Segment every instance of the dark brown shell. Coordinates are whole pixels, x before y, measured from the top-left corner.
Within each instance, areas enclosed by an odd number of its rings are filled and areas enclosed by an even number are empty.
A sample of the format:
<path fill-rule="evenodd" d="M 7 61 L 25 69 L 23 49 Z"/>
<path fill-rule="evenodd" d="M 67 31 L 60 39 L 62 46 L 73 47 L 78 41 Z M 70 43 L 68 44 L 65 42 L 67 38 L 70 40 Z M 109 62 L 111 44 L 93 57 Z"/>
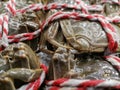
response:
<path fill-rule="evenodd" d="M 89 79 L 94 80 L 92 79 L 99 80 L 97 79 L 104 80 L 111 80 L 109 79 L 116 80 L 120 80 L 119 74 L 113 67 L 109 62 L 105 61 L 102 57 L 94 54 L 92 56 L 92 52 L 91 54 L 83 54 L 75 55 L 70 52 L 72 51 L 67 50 L 64 48 L 60 49 L 59 47 L 55 53 L 50 64 L 49 70 L 48 77 L 49 80 L 53 80 L 61 78 L 66 78 L 79 79 L 83 80 L 81 79 Z"/>

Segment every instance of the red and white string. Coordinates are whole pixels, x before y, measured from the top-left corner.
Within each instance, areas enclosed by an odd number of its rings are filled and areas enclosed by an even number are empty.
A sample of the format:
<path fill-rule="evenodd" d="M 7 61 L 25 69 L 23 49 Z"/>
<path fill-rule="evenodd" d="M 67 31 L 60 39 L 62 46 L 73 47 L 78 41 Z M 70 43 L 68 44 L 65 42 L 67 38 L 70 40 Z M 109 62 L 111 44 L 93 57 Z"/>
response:
<path fill-rule="evenodd" d="M 8 30 L 9 32 L 8 25 L 8 21 L 9 17 L 7 15 L 5 16 L 0 16 L 0 34 L 1 38 L 4 37 L 6 42 L 4 43 L 7 43 L 7 38 L 9 39 L 9 43 L 13 42 L 17 42 L 26 40 L 30 40 L 38 36 L 41 31 L 52 22 L 56 20 L 63 19 L 71 19 L 80 20 L 83 18 L 93 21 L 99 21 L 105 31 L 108 38 L 108 47 L 112 52 L 116 51 L 116 50 L 118 46 L 118 39 L 117 41 L 118 36 L 117 36 L 115 28 L 108 22 L 113 22 L 117 23 L 120 22 L 120 17 L 114 18 L 107 18 L 101 15 L 96 15 L 98 14 L 93 15 L 89 15 L 88 12 L 88 10 L 92 10 L 90 9 L 94 7 L 86 6 L 83 2 L 76 0 L 78 3 L 78 5 L 77 6 L 71 5 L 72 6 L 65 4 L 58 4 L 54 3 L 46 5 L 38 4 L 34 4 L 19 10 L 16 10 L 15 7 L 16 5 L 15 0 L 10 0 L 6 6 L 10 14 L 14 16 L 17 12 L 21 12 L 22 13 L 27 11 L 28 10 L 35 10 L 33 11 L 44 10 L 56 9 L 67 8 L 71 8 L 81 10 L 81 8 L 84 14 L 80 14 L 75 12 L 58 12 L 54 14 L 44 21 L 40 29 L 34 32 L 30 33 L 24 33 L 16 35 L 10 36 L 8 36 Z M 59 79 L 57 80 L 49 81 L 46 83 L 49 87 L 50 85 L 50 90 L 54 90 L 56 89 L 52 89 L 56 87 L 60 88 L 56 90 L 62 90 L 60 89 L 63 87 L 70 86 L 77 88 L 78 86 L 83 87 L 109 87 L 120 88 L 120 82 L 116 80 L 107 80 L 109 81 L 103 80 L 84 80 L 66 79 Z M 28 84 L 22 87 L 20 88 L 23 88 L 19 90 L 37 90 L 43 82 L 46 74 L 44 70 L 39 79 L 34 82 Z M 112 56 L 111 55 L 105 57 L 108 62 L 109 62 L 119 71 L 120 64 L 120 60 L 118 57 Z M 6 46 L 7 46 L 7 44 L 3 44 Z M 94 8 L 96 8 L 95 5 Z"/>
<path fill-rule="evenodd" d="M 75 0 L 77 4 L 81 6 L 81 11 L 86 14 L 90 13 L 88 11 L 87 5 L 81 0 Z"/>
<path fill-rule="evenodd" d="M 10 14 L 14 16 L 15 14 L 16 16 L 16 1 L 14 0 L 9 0 L 6 6 L 6 8 L 9 12 Z"/>
<path fill-rule="evenodd" d="M 9 28 L 8 27 L 9 17 L 8 13 L 4 14 L 1 14 L 0 17 L 0 49 L 1 51 L 3 47 L 7 47 L 8 45 L 8 39 L 7 35 L 8 37 Z M 15 1 L 16 0 L 9 0 L 7 4 L 6 3 L 6 8 L 9 12 L 10 14 L 15 15 L 16 13 L 15 4 L 16 6 Z"/>
<path fill-rule="evenodd" d="M 86 80 L 88 79 L 82 80 L 74 79 L 60 78 L 60 79 L 48 81 L 46 82 L 47 88 L 47 90 L 55 90 L 53 89 L 57 90 L 68 89 L 80 90 L 78 89 L 82 90 L 86 90 L 87 87 L 91 87 L 95 88 L 99 87 L 103 88 L 103 87 L 107 88 L 106 87 L 117 89 L 120 89 L 120 84 L 119 80 Z M 120 58 L 117 58 L 119 57 L 112 55 L 107 56 L 103 57 L 114 66 L 118 71 L 119 73 L 120 71 Z"/>
<path fill-rule="evenodd" d="M 34 4 L 20 10 L 17 11 L 22 13 L 27 11 L 28 10 L 36 10 L 34 11 L 41 10 L 47 10 L 54 9 L 63 8 L 67 8 L 80 9 L 81 11 L 81 7 L 73 6 L 65 4 L 61 4 L 51 3 L 53 4 L 43 5 L 43 6 L 40 4 Z M 18 35 L 8 36 L 9 40 L 9 42 L 17 42 L 25 40 L 31 40 L 33 36 L 34 39 L 34 35 L 35 36 L 39 33 L 41 32 L 39 30 L 31 33 L 23 33 Z M 106 17 L 104 18 L 110 22 L 119 23 L 120 21 L 120 17 L 119 17 L 115 16 L 117 17 L 111 18 Z"/>
<path fill-rule="evenodd" d="M 7 47 L 8 45 L 8 36 L 7 38 L 8 34 L 8 20 L 9 18 L 7 14 L 3 14 L 1 15 L 0 16 L 0 49 L 1 51 L 3 47 Z"/>
<path fill-rule="evenodd" d="M 14 36 L 10 36 L 8 37 L 10 42 L 15 41 L 16 37 L 18 42 L 20 39 L 21 41 L 21 38 L 24 40 L 29 38 L 31 35 L 31 38 L 30 39 L 35 36 L 39 34 L 40 32 L 40 31 L 44 30 L 45 27 L 49 25 L 49 23 L 50 23 L 56 20 L 63 19 L 70 19 L 81 20 L 81 18 L 85 18 L 92 21 L 99 21 L 102 26 L 104 29 L 107 35 L 109 41 L 109 45 L 108 46 L 111 51 L 115 51 L 117 49 L 118 43 L 118 36 L 117 36 L 115 28 L 106 20 L 105 19 L 105 18 L 100 15 L 96 15 L 96 14 L 94 15 L 82 14 L 75 12 L 58 12 L 52 15 L 47 19 L 44 21 L 41 27 L 42 28 L 32 33 L 28 33 L 20 34 Z"/>
<path fill-rule="evenodd" d="M 43 82 L 44 82 L 47 71 L 47 67 L 43 64 L 42 63 L 40 67 L 44 70 L 43 71 L 39 78 L 33 82 L 27 83 L 29 84 L 24 85 L 18 89 L 16 90 L 38 90 Z"/>
<path fill-rule="evenodd" d="M 120 87 L 120 82 L 116 80 L 86 80 L 88 79 L 84 80 L 72 79 L 61 78 L 61 79 L 54 80 L 46 82 L 46 83 L 48 86 L 52 86 L 55 87 L 53 86 L 64 87 L 105 87 L 118 88 L 119 85 Z"/>
<path fill-rule="evenodd" d="M 115 88 L 119 86 L 120 86 L 120 82 L 116 80 L 107 80 L 109 81 L 105 80 L 84 80 L 68 79 L 57 79 L 59 80 L 55 80 L 47 82 L 46 84 L 49 86 L 50 90 L 53 90 L 50 88 L 53 88 L 55 86 L 59 86 L 58 88 L 61 90 L 61 86 L 63 88 L 67 86 L 67 87 L 71 87 L 72 86 L 77 88 L 78 87 L 79 89 L 78 84 L 81 87 L 111 87 Z M 115 44 L 114 37 L 112 37 L 111 33 L 112 34 L 116 33 L 115 32 L 114 28 L 105 21 L 101 19 L 105 19 L 103 17 L 97 16 L 95 16 L 97 15 L 91 16 L 84 14 L 74 13 L 76 12 L 71 13 L 67 12 L 68 13 L 62 12 L 57 12 L 57 13 L 53 15 L 46 20 L 43 25 L 42 30 L 51 22 L 60 18 L 62 19 L 66 19 L 66 18 L 70 19 L 70 18 L 72 19 L 81 20 L 81 18 L 85 18 L 91 20 L 99 20 L 101 23 L 103 27 L 109 35 L 111 35 L 111 36 L 107 38 L 112 38 L 113 41 L 111 42 Z M 112 56 L 111 56 L 106 56 L 106 60 L 112 64 L 117 70 L 119 70 L 120 64 L 120 62 L 117 61 L 120 61 L 116 59 L 120 59 Z M 114 47 L 114 46 L 115 45 L 111 46 L 112 51 Z M 72 17 L 69 17 L 70 16 Z"/>
<path fill-rule="evenodd" d="M 71 9 L 80 10 L 83 8 L 83 12 L 86 12 L 87 14 L 88 10 L 91 11 L 102 11 L 103 9 L 104 8 L 100 5 L 97 5 L 85 6 L 85 10 L 83 7 L 84 6 L 79 6 L 84 2 L 80 3 L 79 4 L 79 5 L 74 5 L 64 4 L 56 3 L 52 3 L 45 5 L 40 4 L 42 3 L 37 4 L 33 4 L 28 6 L 16 11 L 16 12 L 20 12 L 23 13 L 30 10 L 33 11 L 45 10 L 45 11 L 53 9 L 62 9 L 67 8 Z"/>

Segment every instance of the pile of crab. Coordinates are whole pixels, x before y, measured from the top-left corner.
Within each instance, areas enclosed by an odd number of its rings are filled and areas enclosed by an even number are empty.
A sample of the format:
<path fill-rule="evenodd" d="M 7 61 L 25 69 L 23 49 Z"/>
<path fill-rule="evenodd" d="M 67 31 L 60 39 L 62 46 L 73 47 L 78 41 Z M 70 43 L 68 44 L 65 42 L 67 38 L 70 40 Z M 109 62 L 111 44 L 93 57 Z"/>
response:
<path fill-rule="evenodd" d="M 15 0 L 8 0 L 2 0 L 0 3 L 0 15 L 4 15 L 5 12 L 9 16 L 8 25 L 7 25 L 9 30 L 8 34 L 4 36 L 5 30 L 1 33 L 1 26 L 2 20 L 0 16 L 0 49 L 2 46 L 2 50 L 0 52 L 0 90 L 62 90 L 106 90 L 120 89 L 120 60 L 119 56 L 120 48 L 120 0 Z M 14 11 L 15 8 L 9 6 L 11 5 L 16 5 L 16 10 Z M 7 5 L 8 11 L 4 9 Z M 7 42 L 6 46 L 3 44 Z"/>

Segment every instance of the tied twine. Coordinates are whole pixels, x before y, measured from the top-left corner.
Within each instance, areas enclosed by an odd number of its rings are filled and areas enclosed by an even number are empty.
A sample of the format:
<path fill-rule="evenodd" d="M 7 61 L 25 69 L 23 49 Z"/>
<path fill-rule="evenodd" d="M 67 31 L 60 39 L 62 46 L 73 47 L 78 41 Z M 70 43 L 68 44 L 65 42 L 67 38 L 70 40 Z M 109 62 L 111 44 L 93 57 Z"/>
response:
<path fill-rule="evenodd" d="M 78 2 L 79 5 L 82 6 L 81 8 L 76 7 L 70 7 L 74 9 L 76 8 L 81 10 L 82 8 L 83 13 L 85 13 L 86 14 L 81 14 L 74 12 L 60 12 L 56 13 L 48 18 L 45 22 L 43 22 L 41 29 L 38 30 L 34 32 L 30 33 L 24 33 L 16 35 L 10 36 L 8 36 L 9 40 L 9 42 L 17 42 L 26 40 L 30 40 L 34 38 L 50 23 L 55 20 L 62 19 L 70 19 L 81 20 L 81 18 L 85 18 L 92 21 L 96 21 L 96 20 L 100 22 L 100 23 L 103 27 L 107 35 L 109 43 L 108 41 L 108 48 L 109 48 L 111 52 L 115 52 L 118 45 L 117 37 L 116 34 L 115 30 L 111 25 L 109 22 L 113 22 L 117 23 L 120 22 L 120 18 L 119 17 L 115 18 L 107 18 L 100 15 L 88 15 L 88 11 L 85 5 L 82 3 L 84 5 L 80 5 L 81 3 Z M 103 80 L 84 80 L 66 79 L 62 79 L 61 77 L 61 79 L 50 81 L 49 81 L 45 84 L 48 85 L 50 90 L 60 90 L 60 89 L 65 87 L 66 86 L 74 86 L 74 88 L 79 89 L 76 87 L 81 86 L 78 88 L 83 87 L 110 87 L 119 88 L 120 90 L 120 83 L 118 81 L 112 80 L 107 81 Z M 37 90 L 43 82 L 45 78 L 46 72 L 45 70 L 41 75 L 39 79 L 34 82 L 28 84 L 21 87 L 22 89 L 20 90 Z M 50 6 L 50 4 L 49 4 L 45 6 L 40 5 L 39 7 L 36 5 L 32 5 L 30 8 L 32 10 L 36 10 L 34 11 L 41 10 L 45 10 L 56 9 L 61 8 L 60 5 L 56 4 L 52 4 L 51 7 Z M 8 11 L 14 16 L 17 12 L 21 12 L 22 13 L 30 9 L 28 8 L 26 9 L 16 10 L 15 7 L 15 0 L 10 0 L 7 6 Z M 120 64 L 118 64 L 120 59 L 117 57 L 110 55 L 109 56 L 105 56 L 106 60 L 108 61 L 119 71 Z M 69 5 L 67 5 L 61 4 L 62 8 L 68 8 Z M 2 24 L 0 23 L 1 24 L 0 27 L 1 28 L 3 27 L 3 21 L 2 22 Z M 3 29 L 1 29 L 0 28 L 0 30 L 2 34 Z M 1 36 L 5 36 L 4 35 L 0 34 Z M 3 20 L 3 18 L 2 19 L 0 19 L 0 20 Z M 7 25 L 9 24 L 7 23 L 6 23 Z M 49 6 L 50 8 L 48 8 Z M 3 33 L 5 33 L 4 31 Z M 7 29 L 8 31 L 8 28 Z"/>
<path fill-rule="evenodd" d="M 116 88 L 116 89 L 120 88 L 120 82 L 116 80 L 89 80 L 85 79 L 87 80 L 82 80 L 72 79 L 60 78 L 60 79 L 49 81 L 46 83 L 48 85 L 48 89 L 46 90 L 55 90 L 52 88 L 55 88 L 56 86 L 57 90 L 61 90 L 61 88 L 69 87 L 73 88 L 77 88 L 74 90 L 78 90 L 80 88 L 84 88 L 83 90 L 87 90 L 85 88 L 89 87 L 95 87 L 93 88 L 103 87 L 107 87 Z"/>
<path fill-rule="evenodd" d="M 39 78 L 33 82 L 27 83 L 29 84 L 24 85 L 18 89 L 16 90 L 38 90 L 43 82 L 44 82 L 47 71 L 47 67 L 43 64 L 40 65 L 40 66 L 43 70 L 43 71 Z"/>
<path fill-rule="evenodd" d="M 6 8 L 9 13 L 7 15 L 9 14 L 9 16 L 6 16 L 9 18 L 10 16 L 14 16 L 18 13 L 23 13 L 27 11 L 28 10 L 33 10 L 31 11 L 36 10 L 34 11 L 43 10 L 57 9 L 64 8 L 69 8 L 76 9 L 80 10 L 81 8 L 81 7 L 73 5 L 62 4 L 58 4 L 58 5 L 55 3 L 50 4 L 46 5 L 42 5 L 41 3 L 39 4 L 35 4 L 29 5 L 29 6 L 19 10 L 16 10 L 16 4 L 15 0 L 9 0 L 6 6 Z M 1 39 L 1 43 L 2 43 L 4 44 L 0 45 L 2 51 L 4 45 L 4 47 L 8 46 L 8 43 L 17 42 L 28 40 L 31 40 L 37 37 L 38 35 L 39 33 L 40 35 L 40 30 L 34 31 L 36 32 L 28 33 L 24 33 L 16 35 L 8 36 L 8 32 L 9 30 L 8 25 L 8 21 L 7 19 L 7 23 L 4 24 L 5 28 L 4 26 L 5 29 L 6 27 L 7 35 L 5 31 L 4 33 L 4 30 L 1 29 L 1 32 L 4 40 Z M 97 9 L 100 10 L 97 8 L 102 8 L 98 6 L 90 6 L 86 9 L 92 8 L 92 10 L 95 9 L 93 10 Z M 5 21 L 1 19 L 3 22 Z M 1 24 L 2 26 L 2 21 Z"/>
<path fill-rule="evenodd" d="M 28 6 L 16 11 L 16 13 L 20 12 L 18 13 L 23 13 L 30 10 L 31 11 L 35 11 L 44 10 L 45 11 L 53 9 L 68 9 L 66 8 L 70 9 L 81 10 L 83 8 L 84 10 L 84 8 L 80 6 L 81 3 L 78 4 L 80 5 L 72 5 L 67 4 L 55 3 L 51 3 L 46 5 L 42 5 L 41 3 L 37 4 L 33 4 Z M 100 5 L 86 5 L 85 8 L 87 9 L 86 12 L 89 11 L 102 11 L 103 9 L 104 8 Z M 84 12 L 84 11 L 83 10 L 83 12 Z"/>
<path fill-rule="evenodd" d="M 16 0 L 9 0 L 6 6 L 6 10 L 8 10 L 9 14 L 13 15 L 14 17 L 16 14 Z"/>
<path fill-rule="evenodd" d="M 8 25 L 9 17 L 8 13 L 4 14 L 1 14 L 0 17 L 0 52 L 2 50 L 8 46 L 8 41 L 9 43 L 8 38 L 8 34 L 9 30 Z M 9 0 L 5 8 L 7 8 L 5 9 L 9 11 L 8 12 L 14 16 L 16 13 L 15 4 L 16 6 L 15 1 L 16 0 Z"/>
<path fill-rule="evenodd" d="M 6 47 L 8 46 L 8 37 L 7 39 L 8 33 L 8 20 L 9 18 L 7 14 L 5 15 L 0 15 L 0 50 L 1 50 Z"/>
<path fill-rule="evenodd" d="M 29 10 L 33 11 L 44 10 L 56 9 L 65 8 L 71 8 L 79 10 L 81 10 L 81 9 L 80 5 L 75 5 L 77 6 L 67 4 L 63 4 L 51 3 L 53 4 L 43 5 L 39 4 L 35 4 L 29 5 L 29 6 L 19 10 L 16 10 L 16 14 L 17 12 L 22 13 L 23 13 Z M 36 31 L 31 33 L 25 33 L 9 36 L 8 35 L 9 43 L 22 41 L 34 39 L 35 38 L 40 34 L 41 30 L 42 29 L 40 29 Z M 118 16 L 116 16 L 112 18 L 106 17 L 104 17 L 106 21 L 107 21 L 115 23 L 120 23 L 120 17 Z M 94 6 L 88 6 L 87 9 L 92 9 L 99 8 L 95 6 L 97 5 L 92 5 Z M 90 15 L 88 15 L 88 17 L 93 17 Z M 40 26 L 44 27 L 42 26 L 44 23 L 43 21 L 43 24 Z M 81 4 L 80 2 L 79 4 Z M 100 16 L 99 14 L 98 16 Z M 70 15 L 69 17 L 71 17 Z M 91 7 L 93 8 L 90 8 Z M 96 15 L 97 17 L 97 14 Z"/>
<path fill-rule="evenodd" d="M 105 31 L 108 38 L 108 47 L 111 52 L 115 52 L 118 46 L 118 37 L 115 31 L 116 31 L 114 27 L 106 20 L 105 21 L 105 17 L 102 16 L 97 14 L 92 15 L 84 14 L 80 14 L 76 12 L 58 12 L 52 15 L 47 19 L 43 22 L 41 29 L 38 30 L 34 32 L 30 33 L 19 34 L 14 36 L 9 37 L 9 41 L 11 39 L 10 43 L 11 42 L 14 42 L 16 37 L 17 39 L 18 37 L 17 41 L 21 41 L 21 37 L 23 40 L 23 37 L 25 37 L 24 40 L 26 39 L 26 41 L 29 37 L 26 36 L 32 35 L 30 36 L 33 37 L 37 34 L 37 35 L 43 30 L 44 30 L 45 27 L 49 25 L 49 23 L 50 23 L 56 20 L 63 19 L 70 19 L 81 20 L 81 18 L 84 18 L 92 21 L 96 21 L 100 22 L 100 23 Z M 30 39 L 32 39 L 31 37 Z"/>
<path fill-rule="evenodd" d="M 66 8 L 70 8 L 79 10 L 83 9 L 82 10 L 84 14 L 86 12 L 87 14 L 89 9 L 90 10 L 94 9 L 94 10 L 99 8 L 101 6 L 95 5 L 89 6 L 84 4 L 84 2 L 80 0 L 75 0 L 75 3 L 76 1 L 78 5 L 74 6 L 76 5 L 62 4 L 60 4 L 54 3 L 46 5 L 42 5 L 41 3 L 39 4 L 33 4 L 26 7 L 22 9 L 18 10 L 17 11 L 15 7 L 16 5 L 15 0 L 10 0 L 6 6 L 6 8 L 9 12 L 10 14 L 14 16 L 14 14 L 15 16 L 17 12 L 22 13 L 26 12 L 28 10 L 36 11 L 41 10 L 46 10 L 55 9 Z M 7 38 L 9 39 L 9 43 L 22 41 L 29 40 L 36 38 L 40 32 L 40 30 L 35 31 L 37 32 L 28 33 L 24 33 L 16 35 L 14 35 L 6 37 Z M 120 17 L 117 17 L 113 18 L 108 18 L 107 17 L 108 21 L 116 23 L 119 23 L 120 21 Z M 7 39 L 6 42 L 8 42 Z M 100 10 L 102 10 L 101 8 Z"/>
<path fill-rule="evenodd" d="M 108 45 L 111 45 L 107 48 L 111 48 L 110 49 L 115 51 L 117 47 L 116 48 L 117 44 L 116 46 L 117 43 L 115 42 L 117 42 L 114 36 L 116 35 L 115 30 L 111 25 L 112 24 L 107 24 L 109 23 L 104 20 L 103 19 L 105 18 L 98 15 L 90 16 L 91 15 L 81 14 L 75 12 L 69 13 L 71 12 L 58 12 L 54 14 L 47 19 L 42 26 L 43 26 L 42 29 L 43 31 L 45 27 L 49 25 L 48 24 L 55 20 L 62 19 L 67 19 L 65 18 L 70 19 L 81 20 L 81 18 L 85 18 L 89 20 L 98 20 L 101 24 L 108 35 L 108 38 L 111 38 L 109 39 L 110 41 L 108 42 L 112 42 Z M 104 80 L 77 80 L 77 81 L 74 79 L 59 79 L 57 80 L 49 81 L 45 84 L 51 87 L 48 88 L 48 90 L 54 90 L 54 88 L 59 88 L 58 90 L 62 88 L 69 87 L 67 86 L 71 87 L 71 86 L 75 88 L 86 87 L 108 87 L 119 88 L 120 84 L 120 82 L 116 80 L 108 80 L 110 81 Z M 118 57 L 110 55 L 111 56 L 105 56 L 106 60 L 112 64 L 117 70 L 119 70 L 120 64 L 120 59 Z M 78 84 L 79 86 L 79 87 L 77 86 Z"/>

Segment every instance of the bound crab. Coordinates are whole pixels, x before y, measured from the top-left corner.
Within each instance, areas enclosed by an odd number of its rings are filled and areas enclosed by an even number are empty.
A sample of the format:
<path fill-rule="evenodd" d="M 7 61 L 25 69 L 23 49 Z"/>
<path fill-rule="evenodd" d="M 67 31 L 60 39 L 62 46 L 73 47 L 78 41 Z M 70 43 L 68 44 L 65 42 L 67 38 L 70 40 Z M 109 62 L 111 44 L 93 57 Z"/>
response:
<path fill-rule="evenodd" d="M 66 49 L 61 47 L 59 47 L 55 52 L 51 61 L 48 72 L 47 77 L 48 75 L 48 80 L 55 80 L 60 78 L 77 79 L 81 80 L 85 79 L 96 80 L 120 80 L 119 73 L 114 67 L 113 69 L 113 66 L 103 58 L 102 59 L 102 54 L 99 53 L 99 56 L 97 53 L 93 53 L 89 54 L 91 53 L 77 54 L 73 54 L 72 51 Z"/>
<path fill-rule="evenodd" d="M 19 87 L 24 83 L 30 82 L 35 80 L 40 77 L 40 75 L 42 71 L 42 69 L 40 67 L 40 63 L 39 59 L 33 51 L 29 46 L 23 43 L 19 42 L 18 44 L 13 44 L 9 46 L 4 50 L 0 53 L 1 54 L 0 63 L 0 89 L 3 90 L 15 90 Z"/>
<path fill-rule="evenodd" d="M 93 80 L 94 79 L 99 80 L 97 79 L 104 80 L 108 80 L 110 79 L 117 80 L 115 79 L 120 80 L 119 77 L 119 73 L 107 62 L 102 57 L 102 56 L 104 53 L 104 52 L 108 46 L 108 38 L 102 26 L 99 22 L 85 19 L 86 18 L 81 18 L 81 20 L 79 21 L 71 19 L 58 19 L 53 22 L 52 22 L 45 28 L 41 34 L 40 47 L 41 51 L 53 54 L 53 56 L 50 62 L 48 73 L 48 80 L 55 80 L 61 78 L 66 78 L 71 79 L 69 78 L 77 79 L 86 80 L 84 79 L 89 79 Z M 119 31 L 120 29 L 117 25 L 116 25 L 111 25 L 115 28 L 118 35 L 119 37 L 120 33 Z M 51 15 L 52 10 L 51 10 L 48 15 L 48 16 Z M 120 51 L 119 46 L 118 47 L 117 51 Z M 94 68 L 97 67 L 99 68 Z M 101 53 L 101 57 L 100 55 Z"/>
<path fill-rule="evenodd" d="M 79 53 L 96 52 L 104 52 L 108 45 L 108 38 L 106 34 L 106 33 L 102 27 L 102 25 L 98 22 L 94 21 L 90 21 L 84 18 L 81 20 L 75 20 L 71 19 L 57 20 L 54 22 L 48 25 L 48 28 L 42 31 L 41 35 L 40 46 L 41 51 L 44 51 L 48 53 L 54 53 L 55 50 L 59 47 L 63 47 L 69 49 L 78 51 Z M 120 33 L 120 31 L 119 33 L 120 27 L 116 26 L 118 25 L 111 24 L 115 29 L 119 37 Z M 117 52 L 118 51 L 119 51 L 120 44 L 118 44 Z M 119 40 L 120 40 L 120 38 L 116 38 Z"/>
<path fill-rule="evenodd" d="M 39 26 L 44 19 L 44 14 L 43 16 L 44 12 L 42 11 L 37 11 L 37 12 L 29 10 L 29 11 L 27 10 L 23 13 L 21 13 L 17 12 L 15 16 L 10 18 L 9 23 L 9 36 L 15 35 L 23 33 L 31 33 L 38 30 L 39 28 Z M 35 36 L 34 39 L 32 37 L 31 40 L 25 40 L 27 41 L 21 40 L 22 41 L 26 43 L 35 51 L 37 50 L 38 42 L 39 42 L 39 38 L 36 38 L 40 35 L 39 34 Z M 35 1 L 30 0 L 26 0 L 24 1 L 19 1 L 15 3 L 17 3 L 16 7 L 19 11 L 20 8 L 20 10 L 24 7 L 30 4 L 39 3 L 41 2 L 38 0 L 33 0 Z M 15 42 L 19 42 L 19 38 L 15 39 L 17 40 L 11 39 L 9 39 L 10 44 L 11 43 Z M 34 45 L 31 44 L 34 43 Z"/>
<path fill-rule="evenodd" d="M 47 53 L 54 53 L 55 50 L 59 47 L 63 47 L 69 49 L 76 50 L 74 51 L 79 51 L 79 53 L 92 52 L 104 52 L 106 48 L 108 45 L 108 38 L 105 31 L 100 23 L 95 21 L 91 21 L 86 19 L 83 19 L 79 21 L 71 19 L 67 19 L 61 20 L 60 19 L 48 25 L 48 27 L 43 30 L 40 37 L 40 50 Z M 62 1 L 56 0 L 60 3 L 75 4 L 76 4 L 76 2 L 72 0 L 69 3 L 69 0 L 64 0 L 66 1 L 60 0 Z M 59 11 L 60 10 L 50 10 L 47 14 L 46 12 L 47 16 L 46 19 L 50 16 Z M 112 26 L 116 29 L 116 33 L 118 34 L 118 37 L 120 34 L 119 30 L 120 28 L 119 26 L 112 24 Z M 81 11 L 69 10 L 70 11 L 62 9 L 61 10 L 61 11 L 66 12 L 70 12 L 74 11 L 79 13 L 83 13 Z M 47 1 L 43 3 L 49 3 L 57 1 L 55 0 L 45 0 Z M 98 2 L 98 0 L 91 0 L 88 2 L 92 3 L 93 1 Z M 119 48 L 116 50 L 119 51 Z"/>
<path fill-rule="evenodd" d="M 52 80 L 53 82 L 59 80 L 63 79 L 61 78 L 65 78 L 69 81 L 74 85 L 74 83 L 70 80 L 81 80 L 79 81 L 90 80 L 92 81 L 97 80 L 104 80 L 108 81 L 111 80 L 115 81 L 114 80 L 119 82 L 120 78 L 119 73 L 111 64 L 101 57 L 101 54 L 98 54 L 98 55 L 94 53 L 88 54 L 90 53 L 78 54 L 76 55 L 71 52 L 71 51 L 64 48 L 59 47 L 55 52 L 52 59 L 50 63 L 48 72 L 47 77 L 48 80 Z M 110 86 L 100 87 L 89 86 L 84 88 L 84 84 L 82 88 L 82 89 L 89 90 L 89 88 L 93 90 L 114 90 L 114 88 Z M 73 86 L 72 85 L 68 85 L 69 89 L 71 90 L 75 90 L 77 87 L 74 87 L 75 89 L 73 89 Z M 62 86 L 62 87 L 57 86 L 61 89 L 66 90 L 66 87 Z M 44 90 L 50 90 L 49 88 L 49 84 L 48 87 L 46 84 L 46 89 Z M 94 83 L 91 84 L 94 85 Z M 77 84 L 79 85 L 78 82 Z"/>
<path fill-rule="evenodd" d="M 102 4 L 104 5 L 104 14 L 110 18 L 119 17 L 120 17 L 120 4 L 114 3 L 106 3 Z M 120 23 L 116 23 L 117 26 L 120 27 Z M 119 3 L 119 0 L 118 1 Z"/>

